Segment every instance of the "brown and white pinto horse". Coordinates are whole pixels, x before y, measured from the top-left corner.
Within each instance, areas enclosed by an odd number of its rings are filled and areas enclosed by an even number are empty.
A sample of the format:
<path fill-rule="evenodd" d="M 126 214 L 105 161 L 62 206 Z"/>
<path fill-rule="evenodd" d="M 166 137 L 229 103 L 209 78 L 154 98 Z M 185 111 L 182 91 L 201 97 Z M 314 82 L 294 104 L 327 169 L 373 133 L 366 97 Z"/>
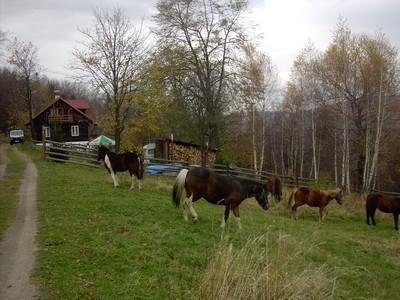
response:
<path fill-rule="evenodd" d="M 132 180 L 130 189 L 134 189 L 134 175 L 139 181 L 139 190 L 143 189 L 142 188 L 142 183 L 144 171 L 144 160 L 142 156 L 132 152 L 122 153 L 124 154 L 117 154 L 111 151 L 107 148 L 101 145 L 98 149 L 98 161 L 103 160 L 106 168 L 110 174 L 113 180 L 114 186 L 115 187 L 119 186 L 116 176 L 115 172 L 123 172 L 128 170 L 130 174 Z"/>
<path fill-rule="evenodd" d="M 335 199 L 339 204 L 342 204 L 342 189 L 338 188 L 331 190 L 312 190 L 306 187 L 300 187 L 295 189 L 290 196 L 288 203 L 288 208 L 291 209 L 294 216 L 297 221 L 297 207 L 307 204 L 312 207 L 319 207 L 319 219 L 321 223 L 324 217 L 323 213 L 325 208 L 331 200 Z"/>
<path fill-rule="evenodd" d="M 282 187 L 280 178 L 276 176 L 272 176 L 267 182 L 266 185 L 268 190 L 274 197 L 277 202 L 279 202 L 281 201 L 282 191 Z"/>
<path fill-rule="evenodd" d="M 400 212 L 400 197 L 396 197 L 385 195 L 382 193 L 370 193 L 367 197 L 366 204 L 367 224 L 370 225 L 370 218 L 373 225 L 376 225 L 374 217 L 377 207 L 381 211 L 385 213 L 392 213 L 394 220 L 395 230 L 399 230 L 398 227 L 398 220 Z"/>
<path fill-rule="evenodd" d="M 173 189 L 173 202 L 179 208 L 184 188 L 186 192 L 186 197 L 183 204 L 184 217 L 187 221 L 187 215 L 186 208 L 190 210 L 194 222 L 199 217 L 193 207 L 193 202 L 203 198 L 213 204 L 226 206 L 221 227 L 224 227 L 229 215 L 231 209 L 237 219 L 239 228 L 241 228 L 240 221 L 239 206 L 244 199 L 254 197 L 262 208 L 267 210 L 269 206 L 268 203 L 267 190 L 265 185 L 255 181 L 216 174 L 216 173 L 208 169 L 200 167 L 194 167 L 189 170 L 183 168 L 177 176 Z"/>

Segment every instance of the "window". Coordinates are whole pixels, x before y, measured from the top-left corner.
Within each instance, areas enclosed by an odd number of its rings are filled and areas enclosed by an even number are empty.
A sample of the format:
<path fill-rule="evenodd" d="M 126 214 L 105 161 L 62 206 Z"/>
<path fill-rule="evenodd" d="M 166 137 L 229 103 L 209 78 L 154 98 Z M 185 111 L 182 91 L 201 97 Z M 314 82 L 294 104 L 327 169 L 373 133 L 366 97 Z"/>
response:
<path fill-rule="evenodd" d="M 71 136 L 79 136 L 79 126 L 77 125 L 73 126 L 71 126 Z"/>
<path fill-rule="evenodd" d="M 45 137 L 47 138 L 51 136 L 50 133 L 50 127 L 44 126 L 43 125 L 43 129 Z"/>

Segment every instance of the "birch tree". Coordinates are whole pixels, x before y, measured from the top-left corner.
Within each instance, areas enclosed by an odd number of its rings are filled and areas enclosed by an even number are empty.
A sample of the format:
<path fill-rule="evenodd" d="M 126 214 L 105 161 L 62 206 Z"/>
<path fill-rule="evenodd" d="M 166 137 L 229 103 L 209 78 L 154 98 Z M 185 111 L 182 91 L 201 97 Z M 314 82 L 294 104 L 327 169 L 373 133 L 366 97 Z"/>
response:
<path fill-rule="evenodd" d="M 294 115 L 297 120 L 296 125 L 296 135 L 301 138 L 295 142 L 303 146 L 296 148 L 295 157 L 299 156 L 301 157 L 299 169 L 303 172 L 304 142 L 304 135 L 302 131 L 305 127 L 305 116 L 309 116 L 310 124 L 312 155 L 310 173 L 316 180 L 319 178 L 319 142 L 318 117 L 319 107 L 324 97 L 323 92 L 314 72 L 314 64 L 318 57 L 318 53 L 314 46 L 310 44 L 303 49 L 301 53 L 297 57 L 292 68 L 290 81 L 287 89 L 286 96 L 287 106 L 292 106 Z M 297 158 L 293 168 L 297 169 Z M 301 115 L 302 125 L 299 124 L 300 117 Z M 303 153 L 297 154 L 300 148 Z"/>
<path fill-rule="evenodd" d="M 366 35 L 354 35 L 346 23 L 342 20 L 338 25 L 332 42 L 321 58 L 316 70 L 316 74 L 330 95 L 330 105 L 336 102 L 336 111 L 341 119 L 342 145 L 341 183 L 349 192 L 352 185 L 356 190 L 369 190 L 375 173 L 380 145 L 386 104 L 388 97 L 394 95 L 397 88 L 398 74 L 397 52 L 385 39 L 373 38 Z M 352 171 L 356 171 L 357 176 L 351 176 Z"/>
<path fill-rule="evenodd" d="M 249 117 L 251 126 L 251 140 L 253 152 L 253 168 L 258 173 L 262 173 L 265 157 L 265 145 L 266 141 L 265 137 L 266 117 L 266 113 L 271 103 L 272 98 L 276 91 L 278 79 L 277 73 L 270 58 L 265 54 L 257 51 L 254 45 L 246 44 L 244 47 L 244 58 L 242 59 L 238 83 L 238 100 L 245 108 Z M 256 131 L 256 124 L 260 124 L 259 129 L 261 126 L 261 131 Z"/>
<path fill-rule="evenodd" d="M 367 192 L 371 190 L 373 185 L 373 180 L 376 174 L 381 143 L 383 135 L 385 121 L 387 117 L 387 107 L 390 102 L 389 98 L 397 93 L 399 85 L 399 75 L 398 52 L 385 38 L 383 34 L 378 34 L 373 40 L 365 36 L 362 39 L 365 52 L 368 58 L 368 64 L 362 66 L 365 74 L 368 72 L 371 86 L 367 100 L 367 105 L 365 149 L 365 158 L 363 178 L 363 191 Z"/>

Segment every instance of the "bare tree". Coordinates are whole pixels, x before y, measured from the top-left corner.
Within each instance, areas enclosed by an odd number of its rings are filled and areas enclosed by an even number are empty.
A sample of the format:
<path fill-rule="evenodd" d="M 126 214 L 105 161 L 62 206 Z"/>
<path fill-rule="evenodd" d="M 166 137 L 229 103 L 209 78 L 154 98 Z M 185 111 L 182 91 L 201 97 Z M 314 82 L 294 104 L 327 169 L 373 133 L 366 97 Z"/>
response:
<path fill-rule="evenodd" d="M 378 161 L 383 135 L 385 121 L 387 118 L 387 108 L 390 103 L 389 98 L 397 93 L 399 85 L 399 71 L 398 52 L 385 38 L 383 34 L 378 34 L 373 40 L 365 36 L 361 37 L 363 48 L 369 60 L 367 65 L 362 66 L 366 73 L 370 74 L 368 77 L 370 82 L 369 86 L 372 87 L 367 99 L 367 106 L 365 148 L 365 156 L 363 180 L 363 191 L 370 191 L 373 185 L 373 181 L 376 176 Z"/>
<path fill-rule="evenodd" d="M 6 33 L 0 29 L 0 58 L 1 58 L 3 54 L 2 51 L 4 49 L 2 49 L 5 44 L 6 40 L 7 40 Z"/>
<path fill-rule="evenodd" d="M 265 154 L 265 148 L 266 138 L 265 140 L 266 114 L 267 110 L 271 104 L 272 97 L 276 94 L 278 78 L 277 73 L 270 58 L 265 54 L 257 51 L 254 45 L 247 43 L 244 47 L 244 58 L 242 59 L 238 86 L 238 101 L 243 104 L 248 113 L 251 125 L 251 131 L 253 155 L 253 167 L 256 172 L 262 172 L 264 164 Z M 256 123 L 260 124 L 261 131 L 256 131 Z M 259 120 L 257 123 L 257 116 Z"/>
<path fill-rule="evenodd" d="M 232 74 L 232 67 L 235 63 L 235 52 L 242 45 L 243 34 L 241 22 L 241 17 L 248 3 L 243 0 L 236 1 L 198 0 L 162 0 L 157 3 L 158 12 L 154 17 L 158 27 L 155 31 L 159 38 L 161 44 L 174 50 L 179 57 L 178 67 L 184 76 L 177 82 L 180 86 L 187 104 L 197 119 L 199 139 L 202 152 L 202 165 L 206 164 L 208 146 L 218 147 L 220 121 L 222 112 L 230 105 L 226 95 L 227 82 Z"/>
<path fill-rule="evenodd" d="M 89 80 L 94 87 L 98 89 L 104 94 L 106 101 L 106 105 L 112 117 L 111 124 L 116 143 L 116 151 L 119 151 L 121 140 L 121 135 L 125 128 L 132 106 L 135 95 L 139 90 L 140 83 L 143 78 L 142 70 L 147 60 L 149 48 L 146 44 L 147 36 L 142 32 L 142 28 L 137 28 L 133 26 L 127 16 L 123 14 L 122 10 L 118 8 L 114 8 L 111 12 L 98 9 L 94 11 L 95 22 L 92 28 L 79 30 L 84 35 L 84 40 L 78 48 L 74 49 L 73 54 L 77 62 L 71 67 L 79 72 L 81 78 Z"/>
<path fill-rule="evenodd" d="M 37 47 L 30 42 L 20 41 L 15 37 L 9 46 L 9 55 L 8 62 L 13 65 L 18 76 L 22 83 L 22 89 L 21 96 L 26 104 L 29 116 L 31 134 L 31 138 L 34 139 L 36 138 L 34 128 L 32 123 L 33 111 L 32 107 L 33 89 L 33 82 L 36 76 L 36 79 L 40 71 L 41 67 L 38 61 L 38 51 Z"/>
<path fill-rule="evenodd" d="M 336 103 L 336 112 L 342 120 L 340 125 L 342 133 L 342 155 L 341 182 L 349 193 L 351 186 L 358 190 L 366 191 L 370 189 L 375 173 L 382 134 L 383 122 L 385 118 L 385 108 L 388 97 L 396 94 L 398 87 L 398 53 L 387 41 L 378 37 L 374 38 L 364 35 L 354 35 L 344 20 L 340 20 L 334 35 L 334 39 L 322 56 L 315 69 L 316 75 L 330 96 L 330 104 Z M 352 170 L 356 170 L 357 176 L 351 176 Z"/>
<path fill-rule="evenodd" d="M 322 105 L 322 101 L 325 96 L 313 69 L 318 57 L 318 53 L 311 43 L 303 49 L 294 62 L 291 74 L 291 78 L 286 91 L 285 105 L 289 110 L 296 120 L 294 125 L 292 137 L 295 134 L 298 138 L 292 143 L 297 146 L 292 151 L 292 170 L 299 170 L 296 175 L 302 174 L 304 166 L 304 138 L 306 116 L 310 118 L 310 137 L 312 149 L 312 155 L 310 173 L 316 180 L 319 179 L 319 171 L 320 135 L 318 126 L 320 106 Z"/>

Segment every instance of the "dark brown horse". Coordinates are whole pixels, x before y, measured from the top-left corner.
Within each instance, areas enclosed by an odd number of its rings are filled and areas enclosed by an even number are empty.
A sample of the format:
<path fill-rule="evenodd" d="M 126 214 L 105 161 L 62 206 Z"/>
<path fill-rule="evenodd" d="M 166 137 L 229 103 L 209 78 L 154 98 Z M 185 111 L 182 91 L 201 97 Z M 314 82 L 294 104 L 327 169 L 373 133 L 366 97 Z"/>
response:
<path fill-rule="evenodd" d="M 281 201 L 282 191 L 282 187 L 280 178 L 276 176 L 272 176 L 267 182 L 266 185 L 268 190 L 274 197 L 277 202 L 279 202 Z"/>
<path fill-rule="evenodd" d="M 129 171 L 132 180 L 130 189 L 134 189 L 134 175 L 139 181 L 139 190 L 143 189 L 142 188 L 142 183 L 144 171 L 144 160 L 142 156 L 132 152 L 129 152 L 121 154 L 117 154 L 111 151 L 107 148 L 101 145 L 98 150 L 98 161 L 103 160 L 106 168 L 111 175 L 115 187 L 119 186 L 116 176 L 115 172 L 120 172 Z"/>
<path fill-rule="evenodd" d="M 394 220 L 395 230 L 399 230 L 398 227 L 398 219 L 400 211 L 400 197 L 396 197 L 385 195 L 382 193 L 370 193 L 367 197 L 366 204 L 367 224 L 370 225 L 370 218 L 374 226 L 376 225 L 374 217 L 377 207 L 381 211 L 385 213 L 392 213 Z"/>
<path fill-rule="evenodd" d="M 288 208 L 290 208 L 296 220 L 297 218 L 297 207 L 307 204 L 312 207 L 319 207 L 319 219 L 322 223 L 324 216 L 324 208 L 328 205 L 330 201 L 334 199 L 340 204 L 342 203 L 342 189 L 338 188 L 331 190 L 312 190 L 306 187 L 299 187 L 291 194 L 288 203 Z"/>
<path fill-rule="evenodd" d="M 245 179 L 241 179 L 231 176 L 226 176 L 220 175 L 208 169 L 200 167 L 194 167 L 189 170 L 183 168 L 178 175 L 173 190 L 173 201 L 178 208 L 181 201 L 184 188 L 186 192 L 186 197 L 183 204 L 184 217 L 187 221 L 187 214 L 186 209 L 188 208 L 191 212 L 193 221 L 197 220 L 198 216 L 193 207 L 193 202 L 203 198 L 213 204 L 226 206 L 221 226 L 224 227 L 229 215 L 231 209 L 238 221 L 239 228 L 241 227 L 240 222 L 239 206 L 244 199 L 248 198 L 255 197 L 260 206 L 265 210 L 269 207 L 268 202 L 267 191 L 265 185 L 255 181 Z"/>

